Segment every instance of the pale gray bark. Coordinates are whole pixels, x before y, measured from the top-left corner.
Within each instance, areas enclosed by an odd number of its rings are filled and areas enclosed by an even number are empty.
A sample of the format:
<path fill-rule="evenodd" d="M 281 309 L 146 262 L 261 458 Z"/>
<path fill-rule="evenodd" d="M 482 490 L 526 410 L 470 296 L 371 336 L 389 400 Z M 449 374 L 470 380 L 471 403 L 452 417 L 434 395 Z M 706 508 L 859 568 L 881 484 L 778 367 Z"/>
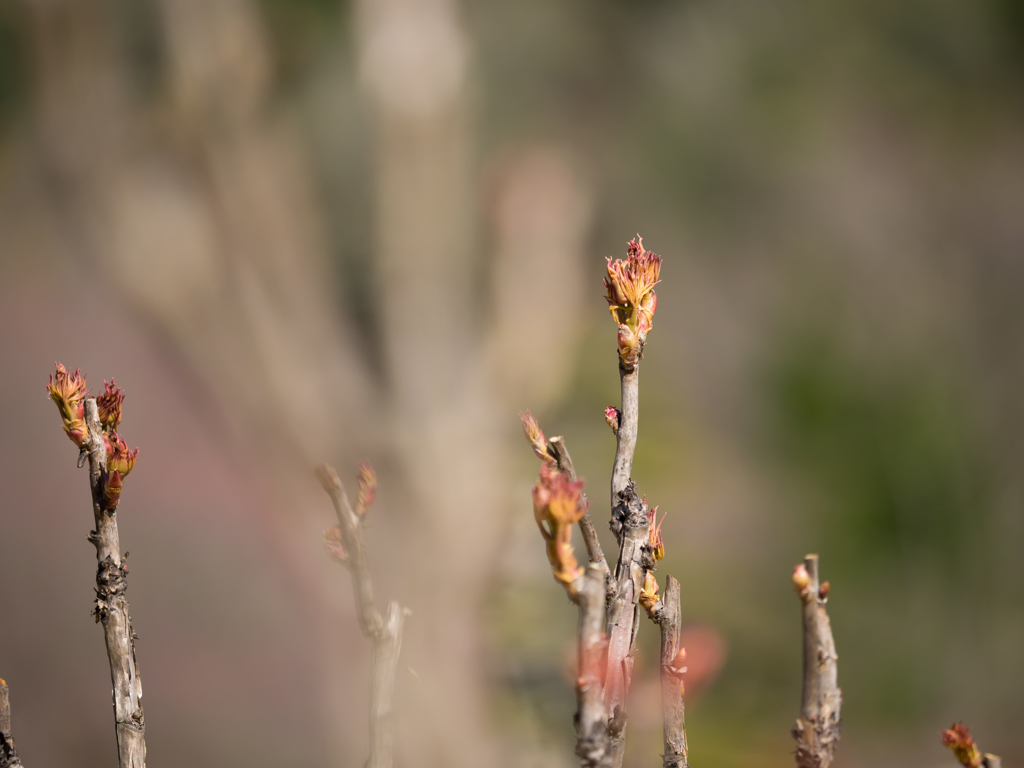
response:
<path fill-rule="evenodd" d="M 400 653 L 404 619 L 409 612 L 394 601 L 389 602 L 386 617 L 381 617 L 374 600 L 372 584 L 362 534 L 361 518 L 355 513 L 335 470 L 323 463 L 317 469 L 317 475 L 334 504 L 346 556 L 345 564 L 351 574 L 360 625 L 363 632 L 373 643 L 370 702 L 370 754 L 366 768 L 391 768 L 393 761 L 393 718 L 395 677 Z"/>
<path fill-rule="evenodd" d="M 661 698 L 664 746 L 663 763 L 664 768 L 688 768 L 688 750 L 685 729 L 684 704 L 680 681 L 672 672 L 672 665 L 680 650 L 681 615 L 680 600 L 680 584 L 674 577 L 668 576 L 664 596 L 661 601 L 661 610 L 657 618 L 661 631 Z"/>
<path fill-rule="evenodd" d="M 21 768 L 22 764 L 18 756 L 13 738 L 11 734 L 11 723 L 8 686 L 5 681 L 0 678 L 0 768 Z"/>
<path fill-rule="evenodd" d="M 84 405 L 89 434 L 87 453 L 95 526 L 87 538 L 96 547 L 98 566 L 96 581 L 96 599 L 93 615 L 103 626 L 113 689 L 113 701 L 120 768 L 144 768 L 146 755 L 144 714 L 141 702 L 142 688 L 134 644 L 134 634 L 125 595 L 127 570 L 120 555 L 116 511 L 105 511 L 103 503 L 103 476 L 106 464 L 106 451 L 95 398 L 87 398 Z"/>
<path fill-rule="evenodd" d="M 638 400 L 638 366 L 628 371 L 620 365 L 621 411 L 611 483 L 612 530 L 618 539 L 620 550 L 613 578 L 615 594 L 609 605 L 607 629 L 609 643 L 606 685 L 606 708 L 609 718 L 613 764 L 617 768 L 621 766 L 624 753 L 626 714 L 626 697 L 631 680 L 639 618 L 638 599 L 646 572 L 655 565 L 649 542 L 649 524 L 646 506 L 637 493 L 630 476 L 638 432 L 639 405 Z"/>
<path fill-rule="evenodd" d="M 840 735 L 841 692 L 837 684 L 837 655 L 828 615 L 825 607 L 827 600 L 820 590 L 817 554 L 810 554 L 805 557 L 804 565 L 809 577 L 809 584 L 798 592 L 803 606 L 803 680 L 801 714 L 793 729 L 792 734 L 797 743 L 796 760 L 798 768 L 827 768 L 831 764 Z"/>
<path fill-rule="evenodd" d="M 598 564 L 592 562 L 587 568 L 578 590 L 575 601 L 579 608 L 577 698 L 578 705 L 577 720 L 577 742 L 576 753 L 580 757 L 583 768 L 606 768 L 610 763 L 608 726 L 602 687 L 605 607 L 605 589 L 607 565 L 603 571 Z"/>

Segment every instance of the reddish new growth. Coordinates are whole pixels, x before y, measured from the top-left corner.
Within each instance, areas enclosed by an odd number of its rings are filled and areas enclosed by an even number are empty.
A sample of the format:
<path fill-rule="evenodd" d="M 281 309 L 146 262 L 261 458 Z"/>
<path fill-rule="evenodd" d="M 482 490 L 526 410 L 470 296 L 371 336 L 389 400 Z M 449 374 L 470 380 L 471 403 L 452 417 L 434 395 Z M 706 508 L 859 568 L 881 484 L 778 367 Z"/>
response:
<path fill-rule="evenodd" d="M 623 260 L 607 258 L 607 275 L 604 279 L 610 312 L 618 327 L 618 340 L 620 363 L 625 370 L 633 371 L 641 356 L 647 335 L 652 328 L 657 299 L 654 287 L 660 280 L 661 257 L 644 249 L 641 238 L 638 234 L 636 239 L 629 242 L 627 258 Z"/>
<path fill-rule="evenodd" d="M 604 412 L 606 422 L 614 434 L 618 434 L 621 417 L 621 412 L 613 406 L 608 406 Z"/>
<path fill-rule="evenodd" d="M 362 461 L 359 465 L 357 478 L 358 488 L 358 494 L 356 506 L 354 511 L 357 516 L 361 518 L 366 514 L 370 506 L 374 503 L 377 487 L 377 477 L 374 469 L 368 461 Z"/>
<path fill-rule="evenodd" d="M 112 513 L 116 508 L 119 502 L 124 480 L 134 467 L 139 451 L 138 447 L 133 451 L 129 449 L 124 439 L 114 431 L 104 436 L 107 452 L 106 466 L 102 474 L 103 488 L 104 510 Z"/>
<path fill-rule="evenodd" d="M 96 399 L 97 412 L 103 432 L 102 436 L 106 450 L 106 462 L 102 470 L 102 490 L 101 505 L 104 511 L 110 513 L 115 511 L 121 495 L 124 480 L 132 470 L 137 459 L 139 449 L 130 450 L 125 441 L 116 431 L 121 419 L 124 394 L 121 388 L 116 388 L 113 381 L 105 384 L 105 392 Z M 83 451 L 88 450 L 89 432 L 85 417 L 85 400 L 88 395 L 86 376 L 77 369 L 70 374 L 63 365 L 57 362 L 55 375 L 51 375 L 47 390 L 52 400 L 57 404 L 62 420 L 64 430 L 72 441 Z"/>
<path fill-rule="evenodd" d="M 105 392 L 96 398 L 100 422 L 105 431 L 115 431 L 120 424 L 122 416 L 122 405 L 125 396 L 122 389 L 116 386 L 112 379 L 109 383 L 104 381 Z"/>
<path fill-rule="evenodd" d="M 84 400 L 88 394 L 86 383 L 86 376 L 77 369 L 70 374 L 61 363 L 56 363 L 56 373 L 51 375 L 47 388 L 50 398 L 56 403 L 62 419 L 64 430 L 70 439 L 81 449 L 85 449 L 88 436 L 88 430 L 84 417 Z"/>
<path fill-rule="evenodd" d="M 340 527 L 336 525 L 330 528 L 324 532 L 323 539 L 325 549 L 332 559 L 343 564 L 347 564 L 348 558 L 348 554 L 343 546 L 342 535 Z"/>
<path fill-rule="evenodd" d="M 545 463 L 553 466 L 557 463 L 555 458 L 548 449 L 547 442 L 544 434 L 540 429 L 538 423 L 529 410 L 520 413 L 519 417 L 522 423 L 525 436 L 530 443 L 536 455 Z"/>
<path fill-rule="evenodd" d="M 969 729 L 961 723 L 956 723 L 942 732 L 942 743 L 951 749 L 959 762 L 967 768 L 979 768 L 982 763 L 982 755 L 970 734 Z"/>
<path fill-rule="evenodd" d="M 536 522 L 547 545 L 547 553 L 555 578 L 564 584 L 569 585 L 582 575 L 583 571 L 576 560 L 571 542 L 572 526 L 581 519 L 587 509 L 579 503 L 584 482 L 581 480 L 572 482 L 563 474 L 547 464 L 541 466 L 539 481 L 533 490 L 533 502 Z"/>

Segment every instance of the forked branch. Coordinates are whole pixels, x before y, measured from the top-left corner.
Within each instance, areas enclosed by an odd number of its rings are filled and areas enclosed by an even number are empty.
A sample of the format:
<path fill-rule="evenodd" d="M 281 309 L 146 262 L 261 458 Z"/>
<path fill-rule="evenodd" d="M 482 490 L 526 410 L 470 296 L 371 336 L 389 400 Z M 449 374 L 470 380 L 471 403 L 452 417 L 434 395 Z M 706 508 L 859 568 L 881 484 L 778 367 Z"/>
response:
<path fill-rule="evenodd" d="M 350 571 L 361 630 L 373 643 L 370 702 L 370 755 L 366 768 L 391 768 L 393 761 L 393 730 L 394 688 L 405 617 L 410 612 L 395 601 L 390 601 L 385 616 L 381 616 L 376 606 L 363 537 L 362 523 L 375 494 L 376 478 L 368 464 L 361 465 L 358 500 L 354 509 L 335 470 L 327 464 L 319 464 L 314 472 L 333 502 L 339 525 L 325 534 L 325 543 L 331 556 Z"/>

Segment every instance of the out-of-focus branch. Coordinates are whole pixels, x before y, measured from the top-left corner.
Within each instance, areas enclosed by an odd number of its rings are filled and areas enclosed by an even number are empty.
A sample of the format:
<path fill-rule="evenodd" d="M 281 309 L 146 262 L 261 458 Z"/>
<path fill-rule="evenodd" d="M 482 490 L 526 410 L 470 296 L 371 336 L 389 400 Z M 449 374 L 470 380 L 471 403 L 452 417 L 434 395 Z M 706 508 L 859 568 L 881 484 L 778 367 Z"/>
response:
<path fill-rule="evenodd" d="M 589 510 L 589 504 L 585 492 L 581 491 L 580 503 L 586 510 L 578 523 L 588 554 L 589 559 L 601 572 L 606 580 L 610 578 L 610 571 L 594 526 Z M 564 437 L 556 436 L 549 439 L 548 444 L 550 450 L 553 454 L 559 470 L 563 472 L 571 482 L 575 482 L 577 477 L 572 460 L 565 443 Z"/>
<path fill-rule="evenodd" d="M 797 742 L 796 761 L 798 768 L 827 768 L 831 764 L 840 735 L 841 690 L 837 686 L 837 655 L 826 606 L 829 585 L 827 581 L 819 585 L 818 554 L 808 554 L 803 563 L 794 569 L 793 582 L 803 605 L 803 678 L 801 714 L 791 733 Z"/>
<path fill-rule="evenodd" d="M 21 768 L 22 764 L 18 756 L 13 738 L 11 734 L 11 723 L 8 686 L 4 680 L 0 678 L 0 768 Z"/>
<path fill-rule="evenodd" d="M 961 723 L 954 723 L 951 727 L 942 732 L 942 743 L 951 749 L 959 762 L 966 768 L 1001 768 L 1001 760 L 999 756 L 988 753 L 982 754 L 970 733 L 969 729 Z"/>
<path fill-rule="evenodd" d="M 373 490 L 366 494 L 361 480 L 360 499 L 355 510 L 351 505 L 336 471 L 326 463 L 316 466 L 316 476 L 331 499 L 337 515 L 341 552 L 335 555 L 350 571 L 362 631 L 373 643 L 370 702 L 370 754 L 367 768 L 391 768 L 393 761 L 393 718 L 395 677 L 400 654 L 404 619 L 409 611 L 401 607 L 397 601 L 390 601 L 385 617 L 381 617 L 374 600 L 372 585 L 362 534 L 362 520 L 372 499 Z"/>
<path fill-rule="evenodd" d="M 605 768 L 610 764 L 608 724 L 604 701 L 602 680 L 604 671 L 606 644 L 604 632 L 607 565 L 591 562 L 579 584 L 575 601 L 579 608 L 578 651 L 578 672 L 576 684 L 578 708 L 577 717 L 577 742 L 576 753 L 581 760 L 582 768 Z"/>
<path fill-rule="evenodd" d="M 95 526 L 87 538 L 96 548 L 98 564 L 94 616 L 103 626 L 111 677 L 120 768 L 144 768 L 146 755 L 144 714 L 141 702 L 142 686 L 134 645 L 135 635 L 132 626 L 126 592 L 127 568 L 120 555 L 116 508 L 111 508 L 109 500 L 109 483 L 104 480 L 117 472 L 108 472 L 108 454 L 96 399 L 88 397 L 84 404 L 85 420 L 88 426 L 87 450 Z"/>

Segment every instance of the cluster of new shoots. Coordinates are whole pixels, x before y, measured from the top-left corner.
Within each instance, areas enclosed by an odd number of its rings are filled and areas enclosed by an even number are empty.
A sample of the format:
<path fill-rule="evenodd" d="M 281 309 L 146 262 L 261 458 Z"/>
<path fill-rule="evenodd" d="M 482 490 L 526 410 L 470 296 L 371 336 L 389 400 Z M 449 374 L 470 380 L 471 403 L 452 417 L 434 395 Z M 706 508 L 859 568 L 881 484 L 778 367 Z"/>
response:
<path fill-rule="evenodd" d="M 125 479 L 135 466 L 139 449 L 130 450 L 124 438 L 116 431 L 121 422 L 124 393 L 113 381 L 104 382 L 104 391 L 96 400 L 99 424 L 107 458 L 101 470 L 102 490 L 100 504 L 103 512 L 112 513 L 117 509 Z M 88 451 L 90 435 L 85 413 L 85 401 L 89 394 L 85 375 L 77 368 L 72 374 L 61 364 L 57 362 L 55 374 L 51 375 L 46 388 L 50 397 L 58 407 L 64 431 L 83 455 Z"/>

